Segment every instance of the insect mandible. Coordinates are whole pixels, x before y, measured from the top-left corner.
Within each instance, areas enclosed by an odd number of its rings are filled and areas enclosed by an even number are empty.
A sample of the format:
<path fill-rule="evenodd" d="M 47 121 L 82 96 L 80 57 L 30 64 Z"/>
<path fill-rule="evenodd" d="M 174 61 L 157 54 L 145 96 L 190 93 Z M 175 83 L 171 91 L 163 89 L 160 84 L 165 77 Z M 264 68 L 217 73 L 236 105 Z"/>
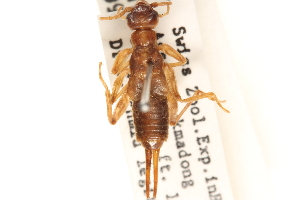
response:
<path fill-rule="evenodd" d="M 146 163 L 146 197 L 150 199 L 150 176 L 151 160 L 153 159 L 154 182 L 153 185 L 153 198 L 156 198 L 158 178 L 158 166 L 159 152 L 161 147 L 168 137 L 168 125 L 175 126 L 183 114 L 192 103 L 200 99 L 207 98 L 217 103 L 225 112 L 230 112 L 221 105 L 224 101 L 219 101 L 216 95 L 211 92 L 205 93 L 198 89 L 191 98 L 182 99 L 177 88 L 173 67 L 181 66 L 186 63 L 186 58 L 170 46 L 166 44 L 158 45 L 156 33 L 153 29 L 157 26 L 159 19 L 163 17 L 169 13 L 171 2 L 155 2 L 150 4 L 144 0 L 138 0 L 133 7 L 119 8 L 116 15 L 108 17 L 100 17 L 100 20 L 126 19 L 129 28 L 133 30 L 131 37 L 132 48 L 122 50 L 118 53 L 112 69 L 112 74 L 118 75 L 112 87 L 111 93 L 101 74 L 101 62 L 99 65 L 99 77 L 105 89 L 108 119 L 111 124 L 115 124 L 126 110 L 130 102 L 133 102 L 132 109 L 136 134 L 136 138 L 142 145 L 145 149 Z M 171 63 L 166 63 L 160 53 L 160 51 L 176 59 L 179 62 Z M 159 6 L 167 6 L 167 11 L 163 14 L 159 14 L 153 8 Z M 186 103 L 185 107 L 178 113 L 178 102 Z M 127 84 L 122 87 L 123 79 L 130 74 L 130 76 Z M 113 112 L 112 105 L 117 102 L 117 104 Z"/>

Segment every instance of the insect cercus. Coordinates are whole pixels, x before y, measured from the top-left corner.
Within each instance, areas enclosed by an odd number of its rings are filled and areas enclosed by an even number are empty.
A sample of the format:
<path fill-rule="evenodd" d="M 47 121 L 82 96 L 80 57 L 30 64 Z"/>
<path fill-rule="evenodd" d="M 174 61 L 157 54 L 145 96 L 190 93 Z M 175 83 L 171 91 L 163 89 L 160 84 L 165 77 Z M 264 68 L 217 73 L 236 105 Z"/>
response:
<path fill-rule="evenodd" d="M 218 100 L 216 95 L 212 92 L 204 93 L 198 89 L 191 98 L 182 99 L 177 88 L 173 67 L 181 66 L 186 63 L 186 58 L 170 46 L 166 44 L 158 45 L 156 33 L 153 29 L 157 26 L 159 19 L 163 17 L 169 13 L 171 2 L 155 2 L 150 4 L 144 0 L 138 0 L 134 7 L 119 8 L 116 15 L 108 17 L 100 17 L 100 20 L 126 19 L 129 28 L 133 30 L 131 37 L 132 48 L 122 50 L 118 53 L 112 69 L 112 74 L 118 75 L 110 92 L 101 74 L 101 62 L 99 66 L 99 77 L 106 90 L 105 93 L 107 105 L 107 111 L 108 119 L 111 124 L 115 124 L 123 114 L 131 101 L 133 102 L 133 114 L 136 133 L 136 138 L 142 145 L 145 149 L 146 161 L 146 197 L 150 199 L 150 175 L 151 161 L 153 157 L 154 182 L 153 191 L 153 198 L 156 198 L 158 177 L 158 161 L 160 148 L 168 136 L 168 126 L 177 124 L 182 115 L 193 102 L 203 98 L 207 98 L 217 103 L 224 111 L 230 113 L 220 104 L 224 102 Z M 176 59 L 179 62 L 171 63 L 166 63 L 160 53 L 160 51 Z M 167 6 L 167 11 L 163 14 L 159 14 L 153 8 L 159 6 Z M 178 102 L 186 103 L 185 107 L 178 114 Z M 123 80 L 129 73 L 130 75 L 128 82 L 123 88 L 122 86 Z M 112 109 L 112 105 L 117 102 L 114 112 Z"/>

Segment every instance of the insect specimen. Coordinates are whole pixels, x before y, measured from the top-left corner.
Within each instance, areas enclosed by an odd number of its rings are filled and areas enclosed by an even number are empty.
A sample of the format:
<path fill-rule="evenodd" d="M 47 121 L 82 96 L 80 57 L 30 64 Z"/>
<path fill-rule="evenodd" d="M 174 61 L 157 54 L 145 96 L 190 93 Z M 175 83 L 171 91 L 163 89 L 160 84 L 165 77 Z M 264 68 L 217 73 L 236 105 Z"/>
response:
<path fill-rule="evenodd" d="M 153 198 L 156 198 L 157 190 L 159 150 L 168 136 L 168 125 L 176 125 L 183 114 L 192 103 L 200 99 L 207 98 L 217 103 L 225 112 L 230 112 L 223 107 L 215 94 L 211 92 L 207 93 L 197 90 L 192 97 L 182 99 L 177 88 L 173 67 L 181 66 L 186 63 L 186 58 L 170 46 L 166 44 L 158 45 L 156 33 L 153 29 L 157 26 L 159 19 L 163 17 L 169 13 L 171 2 L 155 2 L 150 4 L 144 0 L 138 0 L 134 7 L 119 8 L 116 15 L 108 17 L 100 17 L 100 20 L 126 19 L 129 28 L 133 30 L 131 37 L 132 48 L 122 50 L 118 53 L 112 69 L 112 74 L 118 75 L 112 87 L 111 93 L 101 74 L 101 62 L 99 66 L 99 77 L 105 88 L 105 94 L 106 98 L 108 119 L 111 124 L 115 124 L 127 109 L 130 101 L 133 102 L 132 108 L 137 141 L 139 141 L 145 149 L 146 163 L 146 197 L 150 199 L 150 178 L 151 160 L 153 163 L 154 179 L 153 184 Z M 160 53 L 160 51 L 176 59 L 179 62 L 171 63 L 166 63 Z M 159 6 L 167 6 L 167 11 L 163 14 L 159 14 L 153 8 Z M 185 107 L 178 114 L 178 102 L 186 103 Z M 130 74 L 130 76 L 127 84 L 122 87 L 124 78 Z M 117 103 L 113 112 L 112 105 Z"/>

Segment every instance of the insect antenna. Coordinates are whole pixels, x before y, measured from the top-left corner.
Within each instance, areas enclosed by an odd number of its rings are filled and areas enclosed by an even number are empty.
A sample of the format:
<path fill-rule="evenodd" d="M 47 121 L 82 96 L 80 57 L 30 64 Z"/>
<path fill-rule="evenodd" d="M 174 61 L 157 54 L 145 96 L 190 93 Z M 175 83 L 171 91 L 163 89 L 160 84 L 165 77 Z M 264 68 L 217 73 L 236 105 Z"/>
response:
<path fill-rule="evenodd" d="M 122 7 L 119 7 L 119 8 L 116 15 L 107 17 L 101 17 L 98 19 L 103 20 L 111 20 L 115 19 L 122 18 L 125 13 L 127 12 L 131 12 L 133 9 L 133 7 L 127 7 L 123 10 L 121 12 Z"/>
<path fill-rule="evenodd" d="M 157 3 L 159 2 L 156 2 L 149 4 L 153 7 L 163 6 L 167 6 L 167 11 L 163 14 L 159 14 L 160 19 L 161 18 L 169 14 L 170 9 L 170 5 L 172 5 L 172 2 L 161 2 Z"/>

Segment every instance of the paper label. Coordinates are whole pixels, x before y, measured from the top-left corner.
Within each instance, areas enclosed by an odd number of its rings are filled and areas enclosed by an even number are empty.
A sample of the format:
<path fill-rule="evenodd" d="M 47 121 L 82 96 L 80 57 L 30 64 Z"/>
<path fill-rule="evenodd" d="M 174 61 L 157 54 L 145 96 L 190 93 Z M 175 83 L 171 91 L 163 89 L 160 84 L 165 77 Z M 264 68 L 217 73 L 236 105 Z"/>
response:
<path fill-rule="evenodd" d="M 176 126 L 170 126 L 168 139 L 160 150 L 158 188 L 157 199 L 162 200 L 233 200 L 220 132 L 215 109 L 215 102 L 205 99 L 195 102 L 189 107 Z M 201 61 L 198 56 L 201 49 L 201 38 L 198 26 L 194 0 L 187 0 L 181 1 L 177 0 L 171 5 L 170 14 L 160 19 L 159 24 L 155 30 L 159 36 L 158 43 L 167 43 L 187 58 L 188 62 L 183 66 L 174 69 L 177 80 L 177 86 L 182 97 L 185 98 L 192 96 L 195 90 L 199 89 L 205 92 L 211 91 L 209 78 L 206 69 L 201 66 Z M 136 199 L 141 200 L 146 199 L 145 192 L 145 156 L 144 149 L 136 140 L 131 106 L 129 106 L 125 113 L 118 122 L 120 126 L 121 134 L 125 148 L 128 165 Z M 127 26 L 126 20 L 117 19 L 109 21 L 99 21 L 99 23 L 107 67 L 110 72 L 115 58 L 119 51 L 127 48 L 131 48 L 130 37 L 132 32 Z M 111 16 L 116 13 L 106 13 L 107 11 L 116 10 L 118 6 L 133 6 L 135 1 L 99 0 L 98 1 L 102 16 Z M 166 6 L 155 8 L 162 15 L 166 10 Z M 166 56 L 165 62 L 176 62 L 173 58 Z M 110 80 L 112 84 L 116 77 L 110 74 Z M 186 105 L 179 103 L 179 111 Z"/>

